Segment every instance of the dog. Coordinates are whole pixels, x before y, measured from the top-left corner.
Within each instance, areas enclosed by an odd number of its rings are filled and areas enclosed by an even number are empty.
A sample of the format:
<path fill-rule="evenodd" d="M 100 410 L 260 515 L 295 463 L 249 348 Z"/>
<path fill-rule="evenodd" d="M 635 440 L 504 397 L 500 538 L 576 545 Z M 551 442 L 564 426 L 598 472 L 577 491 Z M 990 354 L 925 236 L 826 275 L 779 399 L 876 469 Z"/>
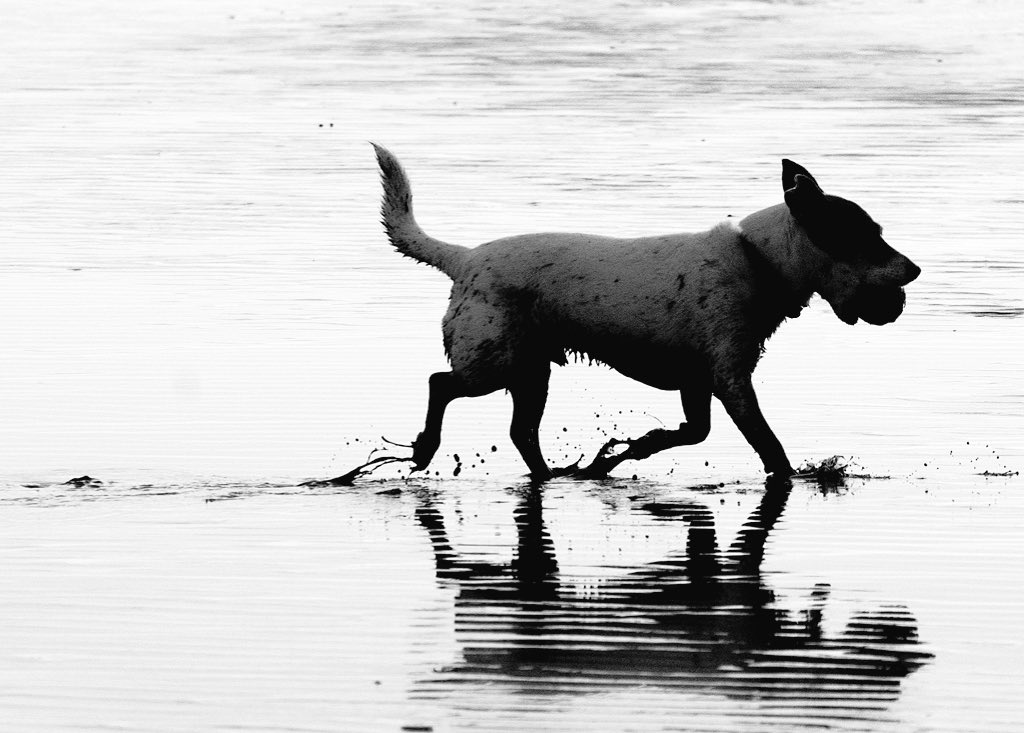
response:
<path fill-rule="evenodd" d="M 514 403 L 509 435 L 534 479 L 545 480 L 556 475 L 602 476 L 624 460 L 640 460 L 665 449 L 702 442 L 709 435 L 711 398 L 716 396 L 772 477 L 790 477 L 794 472 L 783 447 L 761 414 L 751 376 L 767 341 L 785 319 L 798 316 L 815 292 L 822 296 L 843 323 L 887 324 L 899 318 L 905 306 L 905 286 L 920 275 L 920 268 L 884 241 L 881 227 L 856 203 L 824 192 L 810 172 L 790 159 L 781 161 L 784 202 L 755 212 L 737 222 L 727 221 L 707 231 L 623 239 L 586 234 L 546 233 L 512 236 L 469 248 L 440 241 L 424 233 L 413 216 L 410 182 L 396 156 L 373 143 L 383 182 L 382 222 L 391 244 L 403 255 L 439 269 L 454 281 L 442 328 L 444 346 L 452 370 L 431 375 L 425 427 L 412 444 L 414 471 L 426 469 L 439 446 L 445 409 L 452 400 L 508 389 Z M 538 434 L 547 396 L 551 364 L 564 365 L 570 353 L 587 356 L 653 388 L 679 391 L 685 420 L 677 429 L 655 429 L 634 440 L 609 440 L 589 466 L 574 465 L 552 471 L 542 455 Z"/>

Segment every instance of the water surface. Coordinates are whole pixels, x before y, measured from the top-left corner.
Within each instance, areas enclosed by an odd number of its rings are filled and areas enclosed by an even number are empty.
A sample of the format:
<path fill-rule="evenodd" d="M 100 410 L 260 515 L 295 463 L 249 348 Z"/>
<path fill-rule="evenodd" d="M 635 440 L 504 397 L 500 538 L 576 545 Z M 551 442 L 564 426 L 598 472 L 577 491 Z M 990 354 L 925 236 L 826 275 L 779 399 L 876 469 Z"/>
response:
<path fill-rule="evenodd" d="M 5 730 L 289 729 L 294 730 L 1018 730 L 1024 718 L 1018 698 L 1020 469 L 1024 463 L 1024 336 L 1021 55 L 1024 13 L 1015 2 L 832 3 L 732 2 L 518 4 L 241 3 L 219 0 L 152 9 L 122 2 L 9 4 L 2 9 L 0 247 L 0 446 L 0 719 Z M 845 455 L 863 477 L 829 489 L 800 481 L 789 491 L 766 492 L 755 456 L 717 406 L 708 442 L 620 468 L 609 482 L 559 482 L 531 491 L 506 434 L 511 405 L 504 394 L 453 405 L 432 474 L 408 482 L 400 470 L 351 488 L 300 489 L 299 481 L 344 473 L 389 439 L 407 443 L 421 424 L 428 373 L 445 368 L 438 327 L 448 289 L 444 277 L 394 255 L 381 235 L 371 138 L 398 153 L 412 177 L 420 221 L 434 235 L 467 245 L 522 231 L 581 230 L 623 236 L 704 228 L 779 201 L 779 158 L 791 157 L 810 169 L 827 191 L 857 200 L 885 227 L 886 239 L 923 267 L 902 319 L 885 328 L 843 326 L 820 299 L 773 338 L 755 377 L 762 406 L 795 462 Z M 555 371 L 542 439 L 551 462 L 571 461 L 605 442 L 679 421 L 678 398 L 577 363 Z M 65 485 L 85 473 L 99 482 Z"/>

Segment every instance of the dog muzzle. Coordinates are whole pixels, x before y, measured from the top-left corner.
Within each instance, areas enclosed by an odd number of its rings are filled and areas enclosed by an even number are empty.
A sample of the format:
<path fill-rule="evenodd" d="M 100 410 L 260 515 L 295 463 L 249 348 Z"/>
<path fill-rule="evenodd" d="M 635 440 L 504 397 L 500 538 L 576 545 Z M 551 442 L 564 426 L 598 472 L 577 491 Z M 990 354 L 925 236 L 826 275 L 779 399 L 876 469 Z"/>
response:
<path fill-rule="evenodd" d="M 858 317 L 868 323 L 875 325 L 884 325 L 895 321 L 902 313 L 905 305 L 906 297 L 904 288 L 895 286 L 885 286 L 869 285 L 860 287 L 855 297 L 855 311 Z"/>

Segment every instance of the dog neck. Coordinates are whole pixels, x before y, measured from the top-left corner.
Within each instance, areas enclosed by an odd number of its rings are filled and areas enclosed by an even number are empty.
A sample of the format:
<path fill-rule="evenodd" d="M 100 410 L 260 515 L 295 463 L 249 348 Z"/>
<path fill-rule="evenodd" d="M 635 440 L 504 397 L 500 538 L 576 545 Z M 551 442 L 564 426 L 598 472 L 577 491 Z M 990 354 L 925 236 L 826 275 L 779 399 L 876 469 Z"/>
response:
<path fill-rule="evenodd" d="M 814 290 L 813 285 L 807 280 L 805 263 L 801 261 L 807 250 L 802 241 L 806 236 L 793 220 L 785 203 L 753 213 L 734 225 L 739 241 L 759 283 L 764 287 L 766 294 L 779 308 L 783 317 L 796 318 L 807 304 Z"/>

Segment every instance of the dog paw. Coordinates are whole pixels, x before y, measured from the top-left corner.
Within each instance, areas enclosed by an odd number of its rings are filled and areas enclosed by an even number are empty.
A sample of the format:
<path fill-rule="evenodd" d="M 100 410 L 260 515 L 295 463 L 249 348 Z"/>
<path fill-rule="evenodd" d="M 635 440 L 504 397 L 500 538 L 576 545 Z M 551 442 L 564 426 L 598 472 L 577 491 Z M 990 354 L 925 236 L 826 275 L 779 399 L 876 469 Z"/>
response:
<path fill-rule="evenodd" d="M 609 471 L 620 462 L 616 459 L 610 459 L 599 455 L 588 466 L 581 466 L 582 457 L 570 465 L 555 468 L 550 471 L 548 478 L 596 479 L 607 478 Z"/>
<path fill-rule="evenodd" d="M 574 474 L 574 477 L 582 479 L 598 480 L 608 478 L 609 473 L 615 465 L 600 465 L 596 459 L 591 465 L 580 469 Z"/>
<path fill-rule="evenodd" d="M 435 436 L 431 434 L 420 433 L 412 443 L 413 453 L 412 458 L 413 466 L 412 471 L 417 471 L 424 470 L 430 463 L 440 444 L 439 436 Z"/>
<path fill-rule="evenodd" d="M 582 455 L 581 458 L 569 465 L 560 467 L 555 467 L 549 471 L 549 478 L 572 477 L 577 475 L 580 470 L 580 463 L 582 459 Z"/>
<path fill-rule="evenodd" d="M 774 467 L 766 467 L 766 472 L 770 481 L 787 481 L 797 473 L 788 463 L 786 465 Z"/>

